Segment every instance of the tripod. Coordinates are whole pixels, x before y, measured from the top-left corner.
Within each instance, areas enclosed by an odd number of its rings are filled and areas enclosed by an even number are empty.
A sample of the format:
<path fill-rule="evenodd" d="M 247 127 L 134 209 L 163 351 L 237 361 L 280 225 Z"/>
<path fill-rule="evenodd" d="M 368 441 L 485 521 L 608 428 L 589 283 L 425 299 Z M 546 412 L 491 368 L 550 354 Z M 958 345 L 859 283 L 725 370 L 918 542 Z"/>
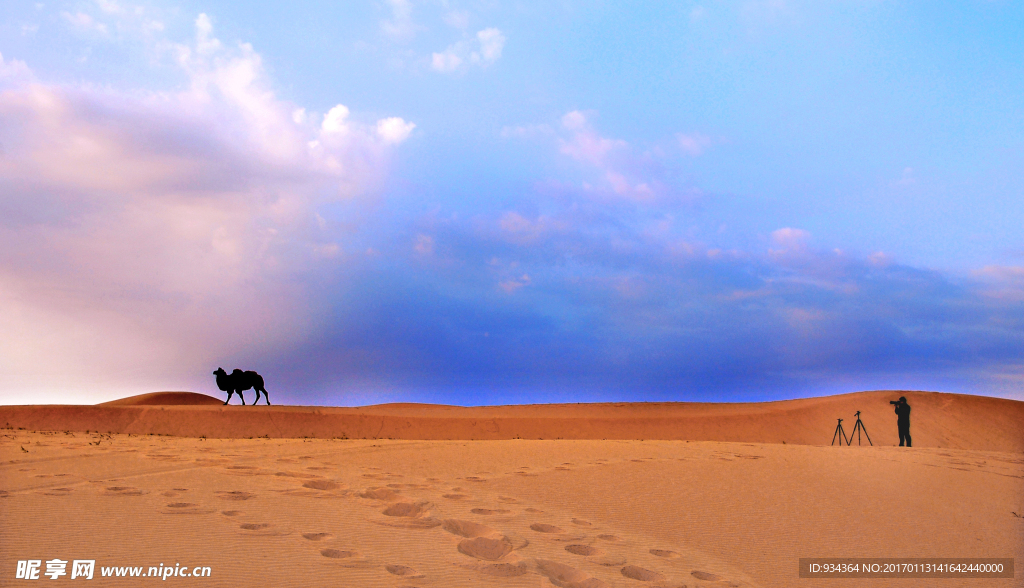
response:
<path fill-rule="evenodd" d="M 846 440 L 848 445 L 850 444 L 846 437 L 841 422 L 842 424 L 843 419 L 839 418 L 838 421 L 837 427 L 833 437 L 832 444 L 834 447 L 836 436 L 840 436 L 840 446 L 842 446 L 844 440 Z"/>
<path fill-rule="evenodd" d="M 858 445 L 861 445 L 861 440 L 860 434 L 861 430 L 869 442 L 869 445 L 873 445 L 867 432 L 865 427 L 862 422 L 860 416 L 861 412 L 858 411 L 854 414 L 857 418 L 854 429 L 851 432 L 848 444 L 850 446 L 854 432 L 856 432 L 858 436 Z"/>

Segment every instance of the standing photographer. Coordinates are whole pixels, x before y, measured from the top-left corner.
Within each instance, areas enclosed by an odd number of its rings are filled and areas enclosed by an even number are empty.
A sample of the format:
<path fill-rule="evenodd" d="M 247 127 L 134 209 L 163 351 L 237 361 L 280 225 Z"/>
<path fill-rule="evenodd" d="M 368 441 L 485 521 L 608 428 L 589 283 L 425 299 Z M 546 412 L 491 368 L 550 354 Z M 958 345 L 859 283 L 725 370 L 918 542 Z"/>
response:
<path fill-rule="evenodd" d="M 907 402 L 905 397 L 900 397 L 898 401 L 890 401 L 890 404 L 895 405 L 895 412 L 898 418 L 897 422 L 900 441 L 900 446 L 904 446 L 904 440 L 907 447 L 911 447 L 910 424 L 910 414 L 911 408 Z"/>

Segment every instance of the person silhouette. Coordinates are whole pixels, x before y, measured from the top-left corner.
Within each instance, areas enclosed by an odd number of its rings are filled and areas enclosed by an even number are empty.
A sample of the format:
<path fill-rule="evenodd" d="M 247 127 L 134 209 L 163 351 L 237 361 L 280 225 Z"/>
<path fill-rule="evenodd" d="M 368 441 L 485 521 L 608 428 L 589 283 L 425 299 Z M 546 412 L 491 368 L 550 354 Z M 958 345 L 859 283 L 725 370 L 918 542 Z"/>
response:
<path fill-rule="evenodd" d="M 910 415 L 911 407 L 907 402 L 905 397 L 900 397 L 898 401 L 890 401 L 891 404 L 895 405 L 895 412 L 897 416 L 897 424 L 900 441 L 899 445 L 902 446 L 911 447 L 910 424 Z"/>

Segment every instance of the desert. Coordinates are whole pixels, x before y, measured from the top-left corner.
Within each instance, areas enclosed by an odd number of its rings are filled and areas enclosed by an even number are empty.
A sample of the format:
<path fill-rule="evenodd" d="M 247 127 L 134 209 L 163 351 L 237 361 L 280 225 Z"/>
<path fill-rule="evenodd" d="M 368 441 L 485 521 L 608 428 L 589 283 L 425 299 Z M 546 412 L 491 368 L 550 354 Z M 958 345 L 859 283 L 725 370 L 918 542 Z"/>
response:
<path fill-rule="evenodd" d="M 6 1 L 0 11 L 0 585 L 418 588 L 733 588 L 1024 587 L 1024 15 L 1024 2 L 431 0 L 60 0 Z"/>
<path fill-rule="evenodd" d="M 191 393 L 157 393 L 95 406 L 7 406 L 0 408 L 0 456 L 1 570 L 13 571 L 18 560 L 95 559 L 95 586 L 135 585 L 149 580 L 100 576 L 100 568 L 210 568 L 209 577 L 168 577 L 168 583 L 209 586 L 450 586 L 671 587 L 878 586 L 1018 586 L 1020 577 L 993 579 L 802 579 L 797 576 L 799 557 L 1018 558 L 1024 555 L 1024 402 L 940 393 L 880 391 L 766 403 L 634 403 L 484 407 L 389 405 L 363 407 L 223 406 L 217 398 Z M 897 447 L 895 419 L 885 399 L 904 394 L 915 410 L 913 448 Z M 838 417 L 849 432 L 859 409 L 873 445 L 830 446 Z"/>

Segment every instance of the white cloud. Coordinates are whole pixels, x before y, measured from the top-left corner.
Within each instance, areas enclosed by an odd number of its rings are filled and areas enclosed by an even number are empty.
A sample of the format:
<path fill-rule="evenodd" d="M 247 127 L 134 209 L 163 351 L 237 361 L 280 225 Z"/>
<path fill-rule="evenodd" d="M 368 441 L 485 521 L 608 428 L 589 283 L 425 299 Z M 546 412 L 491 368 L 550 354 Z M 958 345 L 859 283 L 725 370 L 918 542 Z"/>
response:
<path fill-rule="evenodd" d="M 1 52 L 0 55 L 0 81 L 5 79 L 12 80 L 27 79 L 31 77 L 31 71 L 24 61 L 16 60 L 5 60 Z"/>
<path fill-rule="evenodd" d="M 215 52 L 221 49 L 220 41 L 212 36 L 213 25 L 210 19 L 205 13 L 201 13 L 197 18 L 195 22 L 196 34 L 196 51 L 202 55 L 207 55 Z"/>
<path fill-rule="evenodd" d="M 709 137 L 697 133 L 689 134 L 678 133 L 676 136 L 680 146 L 685 153 L 692 156 L 700 156 L 711 145 L 711 141 Z"/>
<path fill-rule="evenodd" d="M 103 35 L 107 35 L 108 31 L 106 24 L 98 22 L 91 16 L 83 12 L 76 12 L 74 15 L 66 11 L 62 11 L 60 16 L 73 27 L 84 32 L 97 33 Z"/>
<path fill-rule="evenodd" d="M 457 70 L 463 61 L 455 52 L 453 48 L 450 48 L 443 53 L 432 53 L 431 67 L 438 72 L 447 73 Z"/>
<path fill-rule="evenodd" d="M 338 104 L 331 109 L 324 118 L 321 127 L 323 132 L 328 133 L 335 133 L 339 134 L 348 132 L 348 126 L 345 122 L 350 113 L 349 109 L 342 104 Z"/>
<path fill-rule="evenodd" d="M 800 256 L 807 252 L 807 243 L 811 236 L 809 232 L 804 230 L 790 227 L 785 227 L 771 232 L 771 240 L 774 246 L 769 249 L 769 255 L 778 260 L 788 257 Z"/>
<path fill-rule="evenodd" d="M 153 50 L 172 46 L 188 85 L 176 92 L 123 91 L 36 82 L 24 62 L 0 59 L 0 77 L 7 89 L 0 93 L 0 186 L 5 210 L 0 221 L 0 390 L 69 381 L 100 382 L 139 375 L 136 390 L 172 385 L 171 373 L 201 373 L 214 358 L 243 349 L 252 355 L 269 346 L 289 346 L 311 320 L 310 293 L 297 286 L 303 273 L 317 273 L 321 263 L 344 263 L 342 248 L 317 219 L 317 208 L 326 201 L 351 198 L 378 189 L 390 145 L 400 143 L 416 125 L 396 117 L 371 126 L 352 121 L 347 107 L 336 105 L 317 126 L 302 109 L 276 96 L 259 55 L 247 43 L 228 48 L 216 38 L 209 17 L 196 18 L 194 42 L 185 45 L 155 40 Z"/>
<path fill-rule="evenodd" d="M 466 29 L 469 25 L 469 15 L 467 11 L 453 10 L 446 13 L 443 19 L 446 24 L 455 28 L 462 30 Z"/>
<path fill-rule="evenodd" d="M 474 63 L 480 63 L 486 66 L 491 64 L 501 57 L 506 38 L 498 28 L 488 28 L 478 32 L 476 36 L 480 47 L 478 52 L 473 52 L 471 58 Z"/>
<path fill-rule="evenodd" d="M 560 139 L 560 152 L 582 162 L 599 167 L 604 167 L 609 153 L 618 148 L 624 148 L 628 145 L 625 141 L 610 139 L 601 136 L 593 130 L 587 120 L 586 115 L 579 111 L 571 111 L 562 117 L 561 121 L 564 128 L 572 132 L 570 139 Z"/>
<path fill-rule="evenodd" d="M 112 14 L 118 14 L 122 12 L 122 7 L 116 2 L 112 0 L 96 0 L 95 2 L 98 7 L 104 12 Z"/>
<path fill-rule="evenodd" d="M 382 31 L 389 37 L 395 40 L 404 41 L 408 40 L 414 36 L 416 28 L 412 20 L 412 3 L 408 0 L 386 0 L 391 10 L 392 18 L 381 22 Z"/>
<path fill-rule="evenodd" d="M 416 125 L 399 117 L 392 117 L 378 120 L 376 126 L 376 134 L 383 140 L 385 144 L 398 144 L 404 142 L 409 136 Z"/>
<path fill-rule="evenodd" d="M 445 51 L 432 53 L 431 66 L 434 70 L 443 73 L 451 73 L 457 71 L 465 64 L 471 64 L 486 68 L 500 59 L 506 39 L 503 33 L 497 28 L 489 28 L 479 31 L 473 39 L 464 40 L 449 46 Z"/>

